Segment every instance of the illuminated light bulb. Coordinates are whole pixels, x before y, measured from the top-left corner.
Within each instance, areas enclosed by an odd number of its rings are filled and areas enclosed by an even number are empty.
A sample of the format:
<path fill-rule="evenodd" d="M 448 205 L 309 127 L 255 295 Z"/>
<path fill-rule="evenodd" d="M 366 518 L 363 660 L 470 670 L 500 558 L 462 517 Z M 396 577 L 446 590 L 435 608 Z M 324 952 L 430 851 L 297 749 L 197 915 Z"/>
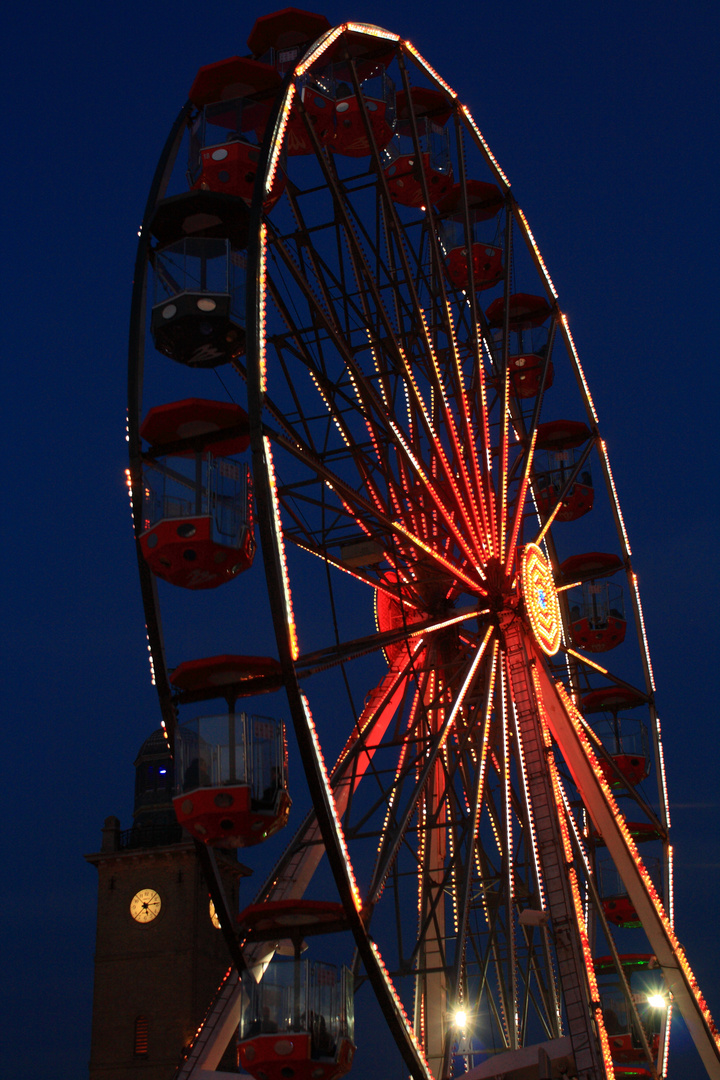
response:
<path fill-rule="evenodd" d="M 666 1000 L 662 994 L 651 994 L 647 996 L 647 1004 L 653 1008 L 665 1008 L 666 1004 Z"/>
<path fill-rule="evenodd" d="M 459 1008 L 454 1014 L 453 1019 L 454 1026 L 460 1029 L 464 1029 L 467 1023 L 467 1015 L 465 1011 Z"/>

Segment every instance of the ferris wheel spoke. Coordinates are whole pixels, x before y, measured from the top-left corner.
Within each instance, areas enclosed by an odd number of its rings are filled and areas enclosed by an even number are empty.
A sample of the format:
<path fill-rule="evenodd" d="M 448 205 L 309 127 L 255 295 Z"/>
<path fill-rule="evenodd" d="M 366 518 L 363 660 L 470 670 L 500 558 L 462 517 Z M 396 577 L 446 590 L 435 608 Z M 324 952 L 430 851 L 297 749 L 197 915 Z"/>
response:
<path fill-rule="evenodd" d="M 402 843 L 406 835 L 411 817 L 415 814 L 431 777 L 437 774 L 448 732 L 472 687 L 481 661 L 485 654 L 492 632 L 490 627 L 482 642 L 477 649 L 467 672 L 445 717 L 436 728 L 432 718 L 428 718 L 429 728 L 428 735 L 420 737 L 415 755 L 404 758 L 402 771 L 396 778 L 390 802 L 393 810 L 392 823 L 389 815 L 381 837 L 376 867 L 367 897 L 367 902 L 373 904 Z M 397 817 L 397 792 L 401 791 L 404 782 L 415 770 L 410 795 L 403 812 Z M 437 806 L 443 805 L 452 781 L 447 779 L 438 784 L 436 792 Z M 423 694 L 427 693 L 427 680 L 425 688 L 421 687 Z"/>
<path fill-rule="evenodd" d="M 447 397 L 419 297 L 413 290 L 411 294 L 413 312 L 420 314 L 425 342 L 425 349 L 431 360 L 431 372 L 434 378 L 433 385 L 443 401 L 445 419 L 454 450 L 454 458 L 462 472 L 466 488 L 471 498 L 482 499 L 482 490 L 477 481 L 477 465 L 474 441 L 466 429 L 465 449 L 474 461 L 473 469 L 476 482 L 475 492 L 471 488 L 465 464 L 465 455 L 461 452 L 459 436 L 452 411 L 448 407 Z M 444 326 L 454 357 L 456 348 L 450 308 L 444 293 L 444 278 L 435 229 L 430 229 L 429 233 L 435 266 L 435 278 L 441 290 L 441 301 L 445 315 Z M 401 232 L 393 202 L 386 191 L 384 208 L 388 219 L 394 225 L 393 234 L 398 237 Z M 400 244 L 398 250 L 406 277 L 406 284 L 413 280 L 407 259 L 407 248 Z M 417 393 L 416 384 L 404 353 L 402 357 L 409 383 Z M 361 252 L 357 251 L 355 264 L 356 274 L 361 263 Z M 414 137 L 417 144 L 417 130 L 414 120 L 414 111 L 410 108 L 414 129 Z M 360 107 L 367 120 L 364 98 L 360 95 Z M 465 414 L 468 410 L 464 400 L 464 393 L 461 386 L 459 396 L 463 401 Z M 371 274 L 368 285 L 375 289 L 375 278 Z M 424 404 L 420 401 L 422 415 L 427 415 Z M 464 514 L 467 526 L 472 530 L 469 518 Z M 376 295 L 376 306 L 381 307 L 380 297 Z M 384 330 L 391 335 L 392 329 L 386 325 Z M 358 219 L 358 227 L 362 228 L 362 221 Z M 362 263 L 363 269 L 367 272 L 367 265 Z M 405 86 L 410 100 L 409 87 Z M 327 167 L 335 169 L 331 162 Z M 370 238 L 366 235 L 366 240 L 370 243 Z M 407 84 L 406 72 L 404 78 Z"/>
<path fill-rule="evenodd" d="M 379 632 L 300 655 L 294 663 L 299 675 L 312 674 L 335 664 L 344 663 L 397 643 L 411 640 L 416 637 L 425 638 L 433 634 L 477 617 L 480 610 L 479 605 L 459 611 L 449 617 L 442 617 L 416 622 L 409 626 L 404 626 L 399 629 Z M 384 590 L 391 595 L 390 590 Z"/>

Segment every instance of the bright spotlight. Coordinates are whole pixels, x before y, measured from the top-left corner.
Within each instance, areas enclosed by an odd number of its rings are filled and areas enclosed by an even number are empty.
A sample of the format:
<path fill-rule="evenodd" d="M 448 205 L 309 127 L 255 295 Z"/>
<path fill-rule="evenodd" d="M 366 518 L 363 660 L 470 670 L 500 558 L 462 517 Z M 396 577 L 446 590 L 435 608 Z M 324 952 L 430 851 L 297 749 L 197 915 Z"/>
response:
<path fill-rule="evenodd" d="M 659 994 L 652 994 L 647 996 L 647 1004 L 653 1008 L 664 1008 L 666 1005 L 666 1001 L 663 995 Z"/>
<path fill-rule="evenodd" d="M 454 1026 L 461 1029 L 465 1028 L 467 1021 L 467 1013 L 463 1010 L 457 1010 L 454 1014 L 453 1023 L 454 1021 Z"/>

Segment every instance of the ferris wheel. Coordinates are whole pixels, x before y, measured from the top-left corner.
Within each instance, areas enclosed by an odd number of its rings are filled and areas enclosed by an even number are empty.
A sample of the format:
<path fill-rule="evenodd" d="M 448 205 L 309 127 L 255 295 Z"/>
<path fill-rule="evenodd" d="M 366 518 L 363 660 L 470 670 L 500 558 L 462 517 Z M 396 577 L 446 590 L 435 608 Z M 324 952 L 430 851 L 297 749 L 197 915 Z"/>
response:
<path fill-rule="evenodd" d="M 280 940 L 291 941 L 297 971 L 303 937 L 329 928 L 352 934 L 351 977 L 369 985 L 412 1077 L 502 1076 L 524 1065 L 532 1076 L 664 1077 L 673 1002 L 680 1008 L 710 1076 L 720 1076 L 720 1039 L 672 926 L 672 854 L 660 727 L 636 575 L 598 416 L 558 294 L 511 186 L 466 107 L 410 43 L 379 27 L 350 23 L 333 28 L 320 17 L 290 9 L 257 21 L 248 41 L 251 54 L 201 67 L 159 162 L 140 239 L 131 336 L 129 433 L 131 490 L 151 660 L 168 737 L 176 745 L 177 816 L 198 842 L 240 979 L 224 984 L 196 1042 L 206 1047 L 242 1008 L 269 1008 L 246 981 L 262 987 Z M 257 1077 L 342 1075 L 353 1061 L 349 1028 L 324 1055 L 308 1016 L 305 1058 L 287 1049 L 293 1038 L 240 1022 L 240 1065 Z M 224 903 L 213 857 L 214 846 L 254 846 L 286 827 L 294 835 L 238 928 Z M 282 724 L 255 711 L 260 694 L 268 713 L 288 709 L 300 760 L 288 762 Z M 306 777 L 313 810 L 294 823 L 290 796 L 299 771 Z M 313 894 L 313 881 L 327 858 L 341 907 Z M 192 654 L 193 628 L 211 626 L 219 644 L 213 657 Z M 190 1049 L 179 1077 L 219 1059 Z M 221 716 L 199 716 L 200 705 L 219 698 L 228 704 Z M 251 583 L 265 582 L 266 603 L 249 602 Z"/>

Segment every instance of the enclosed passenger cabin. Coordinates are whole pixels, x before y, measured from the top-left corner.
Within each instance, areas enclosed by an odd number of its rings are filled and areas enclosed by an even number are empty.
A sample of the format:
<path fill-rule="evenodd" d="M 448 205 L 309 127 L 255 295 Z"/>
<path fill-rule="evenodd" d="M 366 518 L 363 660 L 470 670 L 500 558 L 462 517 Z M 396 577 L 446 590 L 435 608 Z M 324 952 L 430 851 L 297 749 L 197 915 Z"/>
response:
<path fill-rule="evenodd" d="M 589 463 L 581 449 L 592 436 L 588 426 L 580 421 L 558 420 L 538 425 L 534 464 L 535 472 L 534 477 L 538 509 L 543 518 L 550 516 L 560 499 L 561 505 L 555 516 L 555 522 L 566 522 L 578 519 L 593 508 L 594 494 Z"/>
<path fill-rule="evenodd" d="M 234 578 L 252 565 L 255 549 L 251 474 L 248 465 L 235 459 L 249 446 L 247 414 L 236 404 L 198 399 L 188 399 L 150 409 L 139 433 L 150 445 L 143 457 L 143 531 L 140 537 L 142 554 L 154 574 L 172 584 L 192 590 L 214 588 Z"/>
<path fill-rule="evenodd" d="M 629 1066 L 645 1067 L 647 1060 L 640 1035 L 613 959 L 609 957 L 599 957 L 594 963 L 600 994 L 603 1017 L 614 1067 L 617 1063 L 616 1075 L 632 1076 Z M 654 1064 L 657 1060 L 662 1029 L 666 1018 L 668 998 L 661 972 L 655 956 L 646 954 L 628 954 L 620 956 L 620 961 L 642 1024 Z"/>
<path fill-rule="evenodd" d="M 313 153 L 317 145 L 329 147 L 333 152 L 353 157 L 362 157 L 371 154 L 371 145 L 365 123 L 364 110 L 378 151 L 384 149 L 392 138 L 394 126 L 394 88 L 384 69 L 392 55 L 387 41 L 347 30 L 333 41 L 322 54 L 323 66 L 300 78 L 298 94 L 291 110 L 285 135 L 285 150 L 289 156 Z M 312 43 L 331 27 L 324 17 L 289 8 L 257 20 L 247 43 L 258 59 L 273 66 L 281 76 L 297 64 Z M 360 86 L 360 98 L 356 93 L 351 63 Z"/>
<path fill-rule="evenodd" d="M 151 331 L 157 351 L 188 367 L 211 368 L 226 363 L 245 351 L 245 276 L 248 215 L 246 205 L 233 196 L 205 191 L 196 191 L 166 199 L 158 204 L 150 224 L 150 231 L 158 243 L 151 253 L 153 284 Z"/>
<path fill-rule="evenodd" d="M 567 584 L 578 582 L 578 588 L 568 590 L 568 601 L 570 612 L 571 632 L 575 645 L 590 652 L 605 652 L 618 646 L 624 639 L 627 625 L 625 617 L 623 591 L 620 584 L 598 580 L 615 573 L 623 567 L 622 559 L 612 554 L 592 552 L 571 557 L 563 562 L 560 567 L 562 582 Z"/>
<path fill-rule="evenodd" d="M 248 47 L 255 58 L 274 67 L 283 75 L 296 64 L 311 44 L 332 28 L 330 23 L 325 16 L 291 7 L 257 18 L 247 40 Z"/>
<path fill-rule="evenodd" d="M 346 968 L 317 961 L 310 963 L 301 956 L 308 936 L 346 930 L 347 924 L 341 904 L 298 899 L 253 905 L 239 915 L 240 931 L 253 952 L 256 943 L 267 943 L 268 951 L 258 968 L 243 977 L 243 999 L 238 1045 L 239 1066 L 259 1080 L 335 1080 L 349 1071 L 354 1055 L 353 976 Z"/>
<path fill-rule="evenodd" d="M 169 678 L 180 702 L 185 704 L 225 696 L 227 703 L 227 713 L 200 716 L 177 726 L 175 740 L 175 793 L 173 804 L 178 821 L 194 836 L 211 846 L 244 847 L 259 843 L 286 825 L 291 803 L 287 788 L 287 761 L 284 728 L 282 720 L 235 711 L 237 698 L 278 689 L 282 683 L 278 661 L 267 657 L 222 656 L 182 663 Z"/>
<path fill-rule="evenodd" d="M 552 385 L 554 374 L 552 360 L 547 358 L 549 340 L 547 323 L 552 315 L 552 310 L 546 298 L 529 294 L 519 293 L 510 296 L 507 321 L 509 338 L 508 349 L 508 362 L 511 394 L 516 398 L 525 399 L 535 397 L 539 392 L 545 371 L 544 390 Z M 503 337 L 506 318 L 504 297 L 500 297 L 487 308 L 486 315 L 489 329 L 493 332 L 494 348 L 496 363 L 501 366 L 503 351 Z"/>
<path fill-rule="evenodd" d="M 452 111 L 446 95 L 439 91 L 421 87 L 412 87 L 411 99 L 417 133 L 417 146 L 414 138 L 412 118 L 407 95 L 403 90 L 396 97 L 396 135 L 385 152 L 384 159 L 386 163 L 384 170 L 391 198 L 396 202 L 407 207 L 420 208 L 425 207 L 428 197 L 431 204 L 436 205 L 449 193 L 453 185 L 453 176 L 449 145 L 449 134 L 446 125 Z M 427 190 L 426 198 L 423 176 Z"/>
<path fill-rule="evenodd" d="M 448 278 L 455 288 L 470 289 L 470 266 L 472 266 L 472 280 L 476 291 L 486 290 L 499 282 L 503 274 L 503 254 L 494 220 L 504 205 L 504 197 L 496 184 L 471 179 L 466 182 L 464 192 L 461 184 L 455 184 L 440 202 L 437 208 L 444 217 L 441 227 L 441 238 L 445 255 L 445 267 Z M 466 210 L 470 232 L 469 241 L 466 226 Z"/>
<path fill-rule="evenodd" d="M 260 152 L 260 146 L 274 101 L 281 88 L 282 79 L 274 67 L 249 59 L 236 56 L 201 68 L 190 90 L 190 100 L 198 110 L 191 128 L 187 178 L 191 188 L 227 194 L 241 199 L 249 206 L 252 199 Z M 285 186 L 285 176 L 281 169 L 276 169 L 271 193 L 264 202 L 265 213 L 269 212 L 281 196 Z"/>
<path fill-rule="evenodd" d="M 621 787 L 624 782 L 634 787 L 650 773 L 650 756 L 647 726 L 640 718 L 621 716 L 619 712 L 646 704 L 647 696 L 629 687 L 607 687 L 590 692 L 581 699 L 582 711 L 587 717 L 600 712 L 612 714 L 602 719 L 594 719 L 589 722 L 613 760 L 611 765 L 603 759 L 601 764 L 606 779 L 611 786 Z"/>
<path fill-rule="evenodd" d="M 383 151 L 393 138 L 395 119 L 395 93 L 393 83 L 382 66 L 360 83 L 360 98 L 354 89 L 348 63 L 329 64 L 323 71 L 313 73 L 302 92 L 302 101 L 311 116 L 314 110 L 330 108 L 333 136 L 326 139 L 326 144 L 335 153 L 350 157 L 363 157 L 371 154 L 372 146 L 366 126 L 366 117 L 377 151 Z"/>
<path fill-rule="evenodd" d="M 608 921 L 619 927 L 629 929 L 641 927 L 640 919 L 614 863 L 607 859 L 598 862 L 597 874 L 603 911 Z M 657 890 L 661 879 L 660 860 L 653 857 L 643 857 L 643 864 L 654 883 Z"/>
<path fill-rule="evenodd" d="M 312 43 L 332 28 L 326 17 L 294 8 L 287 8 L 257 19 L 247 40 L 248 46 L 257 60 L 272 67 L 282 79 L 290 69 L 294 68 Z M 314 91 L 306 85 L 300 87 L 300 107 L 295 100 L 288 119 L 284 141 L 285 152 L 290 156 L 311 154 L 316 140 L 321 147 L 330 144 L 334 137 L 334 109 L 332 99 L 318 88 Z M 264 125 L 255 129 L 258 140 L 263 141 Z M 312 125 L 315 138 L 307 130 Z"/>

